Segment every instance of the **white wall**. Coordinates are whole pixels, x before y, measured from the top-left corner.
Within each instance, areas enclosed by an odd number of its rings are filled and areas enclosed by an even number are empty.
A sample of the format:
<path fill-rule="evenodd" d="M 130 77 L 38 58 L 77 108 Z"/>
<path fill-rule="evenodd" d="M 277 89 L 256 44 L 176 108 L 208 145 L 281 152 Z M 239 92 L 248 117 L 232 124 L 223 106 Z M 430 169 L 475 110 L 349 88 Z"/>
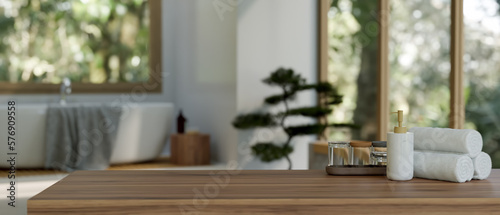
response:
<path fill-rule="evenodd" d="M 224 14 L 224 20 L 219 19 L 218 15 L 212 4 L 212 1 L 202 0 L 192 1 L 168 0 L 163 3 L 163 14 L 167 16 L 166 23 L 167 32 L 163 36 L 164 40 L 168 45 L 163 54 L 170 60 L 166 71 L 174 71 L 174 97 L 176 108 L 181 108 L 188 121 L 188 126 L 194 126 L 202 132 L 211 134 L 211 149 L 212 155 L 216 160 L 224 162 L 237 159 L 236 149 L 237 145 L 237 134 L 235 129 L 231 126 L 231 122 L 236 113 L 236 13 L 230 13 Z"/>
<path fill-rule="evenodd" d="M 239 113 L 250 112 L 261 107 L 264 97 L 281 92 L 262 83 L 262 79 L 268 76 L 270 72 L 280 67 L 291 68 L 298 72 L 311 83 L 317 80 L 317 1 L 291 0 L 245 0 L 238 6 L 237 49 L 237 109 Z M 254 159 L 248 161 L 248 147 L 257 140 L 270 140 L 274 137 L 283 140 L 283 132 L 276 133 L 265 129 L 254 131 L 240 131 L 238 136 L 239 144 L 238 148 L 241 164 L 248 169 L 273 168 L 288 168 L 285 160 L 267 164 Z M 306 169 L 308 161 L 307 144 L 312 141 L 315 137 L 297 137 L 292 140 L 295 148 L 291 157 L 294 169 Z M 316 105 L 316 96 L 312 93 L 301 93 L 291 107 Z M 293 119 L 286 122 L 288 124 L 311 122 L 306 119 Z M 282 108 L 282 106 L 270 109 Z"/>

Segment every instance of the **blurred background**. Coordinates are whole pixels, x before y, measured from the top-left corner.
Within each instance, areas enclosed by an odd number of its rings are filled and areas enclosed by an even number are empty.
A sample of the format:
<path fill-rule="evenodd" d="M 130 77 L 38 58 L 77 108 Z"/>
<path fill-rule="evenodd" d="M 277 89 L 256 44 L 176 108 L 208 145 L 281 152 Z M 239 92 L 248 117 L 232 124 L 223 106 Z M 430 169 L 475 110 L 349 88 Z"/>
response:
<path fill-rule="evenodd" d="M 238 156 L 237 145 L 256 135 L 235 131 L 230 124 L 235 114 L 254 110 L 261 106 L 263 97 L 276 91 L 262 85 L 261 79 L 280 66 L 294 68 L 310 81 L 317 80 L 316 62 L 317 22 L 317 1 L 279 1 L 267 2 L 255 0 L 231 1 L 186 1 L 164 0 L 161 16 L 164 83 L 162 93 L 150 95 L 145 101 L 173 102 L 177 108 L 184 108 L 192 125 L 211 134 L 215 143 L 211 148 L 216 158 L 224 162 Z M 156 44 L 150 40 L 150 29 L 159 27 L 150 25 L 148 1 L 139 0 L 0 0 L 0 83 L 31 83 L 60 84 L 63 77 L 68 77 L 75 83 L 105 84 L 126 83 L 143 83 L 150 78 L 150 48 Z M 407 126 L 448 127 L 450 108 L 449 74 L 450 70 L 450 38 L 451 0 L 391 0 L 389 43 L 390 79 L 390 109 L 404 109 Z M 375 140 L 377 131 L 376 114 L 378 43 L 377 1 L 351 0 L 332 0 L 328 15 L 328 80 L 343 96 L 343 102 L 328 116 L 329 121 L 359 124 L 359 129 L 343 128 L 331 129 L 327 139 L 346 140 L 352 139 Z M 464 65 L 465 79 L 464 88 L 466 105 L 465 128 L 477 129 L 484 137 L 484 150 L 492 156 L 495 167 L 500 167 L 500 70 L 500 9 L 498 0 L 464 0 Z M 117 98 L 119 94 L 99 95 L 74 95 L 75 101 L 107 101 Z M 21 101 L 54 101 L 56 96 L 44 95 L 37 96 L 19 95 Z M 300 95 L 297 104 L 315 104 L 314 95 Z M 304 156 L 295 153 L 300 164 L 305 160 Z M 266 165 L 259 163 L 252 167 L 260 168 Z M 298 151 L 307 149 L 299 145 Z"/>

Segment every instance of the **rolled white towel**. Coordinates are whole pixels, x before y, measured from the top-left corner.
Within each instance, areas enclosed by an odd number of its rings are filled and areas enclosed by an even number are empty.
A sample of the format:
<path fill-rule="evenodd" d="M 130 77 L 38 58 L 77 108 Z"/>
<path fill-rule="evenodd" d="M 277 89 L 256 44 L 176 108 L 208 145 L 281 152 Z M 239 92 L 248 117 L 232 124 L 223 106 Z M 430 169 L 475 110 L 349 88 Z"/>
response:
<path fill-rule="evenodd" d="M 419 127 L 412 127 L 409 131 L 414 133 L 414 146 L 416 150 L 434 151 L 451 152 L 461 153 L 468 154 L 472 158 L 476 157 L 482 150 L 483 144 L 482 136 L 478 131 L 470 129 L 459 129 L 441 128 Z"/>
<path fill-rule="evenodd" d="M 492 162 L 491 158 L 487 153 L 483 152 L 482 151 L 479 155 L 472 159 L 474 167 L 474 174 L 473 179 L 477 179 L 481 180 L 485 179 L 490 175 L 492 168 Z"/>
<path fill-rule="evenodd" d="M 414 153 L 414 176 L 420 178 L 433 179 L 456 182 L 464 182 L 469 181 L 472 179 L 474 172 L 474 166 L 471 158 L 464 154 L 458 154 L 442 152 L 419 151 L 415 150 Z"/>

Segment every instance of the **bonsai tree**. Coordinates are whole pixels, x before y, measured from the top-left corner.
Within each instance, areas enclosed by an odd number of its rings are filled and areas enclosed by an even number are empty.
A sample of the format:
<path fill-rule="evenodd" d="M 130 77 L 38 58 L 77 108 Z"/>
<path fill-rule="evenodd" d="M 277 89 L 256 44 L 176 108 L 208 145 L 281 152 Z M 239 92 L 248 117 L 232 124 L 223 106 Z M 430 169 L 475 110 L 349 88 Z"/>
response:
<path fill-rule="evenodd" d="M 261 112 L 238 115 L 232 122 L 233 126 L 238 129 L 248 129 L 260 127 L 274 127 L 278 126 L 282 128 L 288 137 L 285 143 L 261 142 L 257 143 L 251 147 L 253 154 L 265 162 L 269 162 L 285 158 L 289 165 L 288 169 L 292 169 L 292 164 L 289 156 L 293 149 L 290 141 L 295 137 L 301 135 L 324 135 L 324 132 L 327 127 L 352 127 L 355 125 L 349 124 L 329 124 L 325 117 L 332 112 L 331 106 L 342 103 L 342 96 L 338 94 L 336 89 L 329 83 L 325 82 L 314 84 L 307 84 L 305 79 L 291 69 L 280 68 L 271 73 L 269 77 L 262 80 L 265 84 L 278 87 L 282 90 L 282 94 L 272 95 L 264 99 L 265 105 L 273 105 L 284 104 L 284 110 L 277 113 L 265 113 Z M 295 99 L 297 93 L 306 90 L 314 90 L 319 94 L 320 102 L 317 106 L 294 108 L 290 108 L 288 102 Z M 318 118 L 317 123 L 302 125 L 285 125 L 285 118 L 292 116 L 300 116 Z"/>

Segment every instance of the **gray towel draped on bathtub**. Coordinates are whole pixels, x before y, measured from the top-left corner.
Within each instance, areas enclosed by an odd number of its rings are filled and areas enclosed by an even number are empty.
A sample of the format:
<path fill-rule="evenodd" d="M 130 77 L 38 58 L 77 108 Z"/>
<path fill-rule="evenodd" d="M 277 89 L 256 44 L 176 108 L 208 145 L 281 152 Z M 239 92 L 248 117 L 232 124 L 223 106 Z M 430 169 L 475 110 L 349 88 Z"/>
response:
<path fill-rule="evenodd" d="M 109 165 L 113 144 L 115 139 L 122 110 L 121 107 L 106 105 L 84 105 L 86 104 L 74 105 L 70 104 L 65 106 L 55 105 L 50 105 L 47 111 L 46 132 L 45 138 L 46 148 L 45 168 L 56 169 L 70 172 L 77 170 L 105 170 Z"/>

